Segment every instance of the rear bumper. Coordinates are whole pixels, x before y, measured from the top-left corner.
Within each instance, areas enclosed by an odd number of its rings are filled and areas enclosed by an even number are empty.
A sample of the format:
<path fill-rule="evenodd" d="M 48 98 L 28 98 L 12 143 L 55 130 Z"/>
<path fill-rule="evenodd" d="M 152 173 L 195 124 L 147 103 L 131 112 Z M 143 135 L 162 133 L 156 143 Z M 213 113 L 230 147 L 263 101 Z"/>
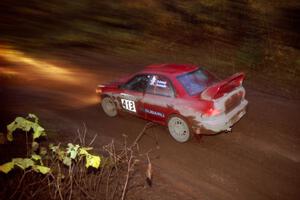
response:
<path fill-rule="evenodd" d="M 247 100 L 243 100 L 238 106 L 228 113 L 226 115 L 225 113 L 221 115 L 215 117 L 204 119 L 206 118 L 201 118 L 201 120 L 197 120 L 200 125 L 193 126 L 193 130 L 194 130 L 196 134 L 214 134 L 218 133 L 222 131 L 229 131 L 231 130 L 231 126 L 235 124 L 237 122 L 245 115 L 248 102 Z"/>

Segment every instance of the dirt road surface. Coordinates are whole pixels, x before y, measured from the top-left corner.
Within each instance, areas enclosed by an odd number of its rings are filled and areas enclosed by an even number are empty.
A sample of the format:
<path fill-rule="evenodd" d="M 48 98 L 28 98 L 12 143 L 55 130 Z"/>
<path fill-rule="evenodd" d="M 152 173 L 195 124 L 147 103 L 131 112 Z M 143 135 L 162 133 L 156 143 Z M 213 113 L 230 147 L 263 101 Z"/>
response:
<path fill-rule="evenodd" d="M 164 127 L 156 126 L 149 129 L 139 143 L 142 151 L 152 149 L 151 158 L 154 165 L 154 184 L 147 194 L 146 199 L 196 199 L 207 200 L 252 199 L 261 200 L 266 199 L 295 200 L 300 198 L 300 156 L 299 101 L 273 96 L 259 92 L 254 89 L 246 88 L 249 102 L 248 114 L 234 127 L 231 133 L 223 133 L 215 136 L 205 137 L 198 143 L 195 139 L 181 145 L 172 139 Z M 103 61 L 90 68 L 80 65 L 74 66 L 69 63 L 58 61 L 49 62 L 8 57 L 2 57 L 0 64 L 1 85 L 0 92 L 2 102 L 0 116 L 1 128 L 17 116 L 29 113 L 34 113 L 40 117 L 42 123 L 48 131 L 50 140 L 63 141 L 72 140 L 78 128 L 82 128 L 84 122 L 88 130 L 89 138 L 98 135 L 95 144 L 97 148 L 113 139 L 122 143 L 122 135 L 126 134 L 131 141 L 135 139 L 147 122 L 137 118 L 124 116 L 113 118 L 106 117 L 100 108 L 98 100 L 95 94 L 95 88 L 98 83 L 102 83 L 139 69 L 142 65 L 129 63 L 121 65 L 118 61 L 107 63 Z M 40 64 L 46 66 L 41 68 Z M 6 153 L 2 151 L 1 156 Z"/>

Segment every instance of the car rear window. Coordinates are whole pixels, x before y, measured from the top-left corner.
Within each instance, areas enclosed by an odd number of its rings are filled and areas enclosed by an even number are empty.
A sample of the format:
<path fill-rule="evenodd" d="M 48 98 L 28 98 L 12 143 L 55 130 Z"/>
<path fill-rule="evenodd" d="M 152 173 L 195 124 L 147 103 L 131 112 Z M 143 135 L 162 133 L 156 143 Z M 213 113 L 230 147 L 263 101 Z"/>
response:
<path fill-rule="evenodd" d="M 217 78 L 215 77 L 211 74 L 204 70 L 200 69 L 198 69 L 198 70 L 181 75 L 176 78 L 179 80 L 179 81 L 183 86 L 190 96 L 193 96 L 200 93 L 206 88 L 217 81 Z"/>

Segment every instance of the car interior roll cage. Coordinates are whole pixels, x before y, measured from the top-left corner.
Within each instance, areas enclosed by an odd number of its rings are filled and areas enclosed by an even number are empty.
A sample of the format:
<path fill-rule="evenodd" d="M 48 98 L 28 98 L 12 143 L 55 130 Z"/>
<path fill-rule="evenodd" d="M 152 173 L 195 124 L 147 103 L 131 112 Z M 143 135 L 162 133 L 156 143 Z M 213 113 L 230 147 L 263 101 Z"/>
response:
<path fill-rule="evenodd" d="M 177 96 L 176 91 L 174 88 L 173 84 L 168 77 L 167 77 L 163 75 L 152 73 L 148 74 L 142 73 L 144 74 L 137 74 L 130 79 L 125 83 L 120 86 L 120 88 L 137 92 L 142 92 L 144 96 L 144 94 L 150 94 L 154 95 L 167 97 L 174 98 Z M 167 81 L 166 88 L 168 88 L 170 92 L 169 91 L 169 95 L 167 94 L 163 94 L 163 92 L 159 93 L 157 93 L 155 89 L 159 88 L 159 86 L 154 86 L 154 90 L 149 90 L 150 86 L 149 84 L 150 82 L 150 77 L 154 77 L 152 76 L 157 76 L 166 80 Z M 137 80 L 136 84 L 137 88 L 136 89 L 132 89 L 132 87 L 127 86 L 133 81 L 139 77 L 145 77 L 147 78 L 141 81 L 147 81 L 145 82 L 139 82 L 142 80 Z M 139 83 L 141 87 L 137 87 Z M 151 92 L 152 91 L 154 92 Z"/>

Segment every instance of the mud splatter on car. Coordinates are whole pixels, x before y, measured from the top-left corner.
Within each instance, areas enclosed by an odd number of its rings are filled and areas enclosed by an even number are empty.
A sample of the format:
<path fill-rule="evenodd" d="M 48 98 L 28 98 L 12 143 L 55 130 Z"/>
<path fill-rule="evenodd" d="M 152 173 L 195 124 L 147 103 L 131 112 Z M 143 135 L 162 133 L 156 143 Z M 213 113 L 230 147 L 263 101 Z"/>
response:
<path fill-rule="evenodd" d="M 245 115 L 248 102 L 245 98 L 245 90 L 242 84 L 245 77 L 244 73 L 237 73 L 224 80 L 220 80 L 204 69 L 194 65 L 182 64 L 162 64 L 147 66 L 142 70 L 132 75 L 114 82 L 98 86 L 96 91 L 102 100 L 101 104 L 104 111 L 108 116 L 112 117 L 116 116 L 119 112 L 125 112 L 162 125 L 167 126 L 169 131 L 173 138 L 179 142 L 187 142 L 193 133 L 200 135 L 207 134 L 215 134 L 224 131 L 230 131 L 232 126 Z"/>

